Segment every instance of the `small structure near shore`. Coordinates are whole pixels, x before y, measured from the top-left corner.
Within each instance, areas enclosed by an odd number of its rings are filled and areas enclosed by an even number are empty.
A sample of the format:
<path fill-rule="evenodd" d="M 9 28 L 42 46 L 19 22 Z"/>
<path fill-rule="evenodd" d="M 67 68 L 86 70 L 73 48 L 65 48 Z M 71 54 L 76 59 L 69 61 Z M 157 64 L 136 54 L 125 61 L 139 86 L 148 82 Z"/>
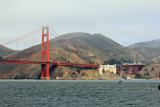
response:
<path fill-rule="evenodd" d="M 99 70 L 98 70 L 100 74 L 102 74 L 106 72 L 104 71 L 109 71 L 115 74 L 116 74 L 117 70 L 116 72 L 116 64 L 114 65 L 100 65 Z"/>

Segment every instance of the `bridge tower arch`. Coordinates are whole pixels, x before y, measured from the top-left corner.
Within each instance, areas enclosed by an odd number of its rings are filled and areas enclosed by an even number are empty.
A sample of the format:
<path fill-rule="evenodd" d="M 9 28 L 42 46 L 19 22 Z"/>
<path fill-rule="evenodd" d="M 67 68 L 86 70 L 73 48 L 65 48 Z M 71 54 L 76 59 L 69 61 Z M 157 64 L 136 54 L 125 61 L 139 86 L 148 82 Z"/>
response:
<path fill-rule="evenodd" d="M 42 43 L 41 48 L 42 46 L 41 53 L 41 60 L 42 62 L 46 62 L 46 64 L 41 64 L 41 79 L 48 79 L 46 80 L 50 79 L 49 72 L 49 27 L 48 26 L 46 27 L 43 26 L 42 29 Z"/>

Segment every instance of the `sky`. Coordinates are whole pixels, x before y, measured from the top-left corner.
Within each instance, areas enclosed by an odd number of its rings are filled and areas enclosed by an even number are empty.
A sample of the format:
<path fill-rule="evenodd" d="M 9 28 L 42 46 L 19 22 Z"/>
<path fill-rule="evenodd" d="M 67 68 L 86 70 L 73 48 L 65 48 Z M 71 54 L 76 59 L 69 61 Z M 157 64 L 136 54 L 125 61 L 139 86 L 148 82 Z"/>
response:
<path fill-rule="evenodd" d="M 160 39 L 160 0 L 0 0 L 0 44 L 8 41 L 13 39 L 42 26 L 48 25 L 54 29 L 59 35 L 74 32 L 84 32 L 93 34 L 95 33 L 99 33 L 104 35 L 124 46 L 127 46 L 135 43 L 140 42 L 148 41 L 156 39 Z"/>

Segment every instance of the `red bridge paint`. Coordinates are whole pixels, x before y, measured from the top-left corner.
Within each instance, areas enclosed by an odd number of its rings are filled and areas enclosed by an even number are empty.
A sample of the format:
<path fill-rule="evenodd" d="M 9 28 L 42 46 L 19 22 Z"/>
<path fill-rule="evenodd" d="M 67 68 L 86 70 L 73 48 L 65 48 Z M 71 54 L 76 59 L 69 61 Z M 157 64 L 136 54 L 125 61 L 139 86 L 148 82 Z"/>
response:
<path fill-rule="evenodd" d="M 42 27 L 42 44 L 41 57 L 41 61 L 43 62 L 47 62 L 45 64 L 41 64 L 41 79 L 50 79 L 49 72 L 49 27 L 48 26 L 46 27 Z"/>

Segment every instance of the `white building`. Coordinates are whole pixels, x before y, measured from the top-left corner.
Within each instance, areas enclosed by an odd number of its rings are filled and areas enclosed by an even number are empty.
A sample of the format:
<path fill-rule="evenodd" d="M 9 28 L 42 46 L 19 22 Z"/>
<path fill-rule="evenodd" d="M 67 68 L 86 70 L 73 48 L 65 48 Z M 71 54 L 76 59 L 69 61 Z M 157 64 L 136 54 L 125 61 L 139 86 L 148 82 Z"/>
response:
<path fill-rule="evenodd" d="M 107 70 L 116 74 L 116 64 L 114 65 L 100 65 L 99 69 L 99 73 L 101 74 L 105 73 L 102 71 L 107 71 Z"/>

